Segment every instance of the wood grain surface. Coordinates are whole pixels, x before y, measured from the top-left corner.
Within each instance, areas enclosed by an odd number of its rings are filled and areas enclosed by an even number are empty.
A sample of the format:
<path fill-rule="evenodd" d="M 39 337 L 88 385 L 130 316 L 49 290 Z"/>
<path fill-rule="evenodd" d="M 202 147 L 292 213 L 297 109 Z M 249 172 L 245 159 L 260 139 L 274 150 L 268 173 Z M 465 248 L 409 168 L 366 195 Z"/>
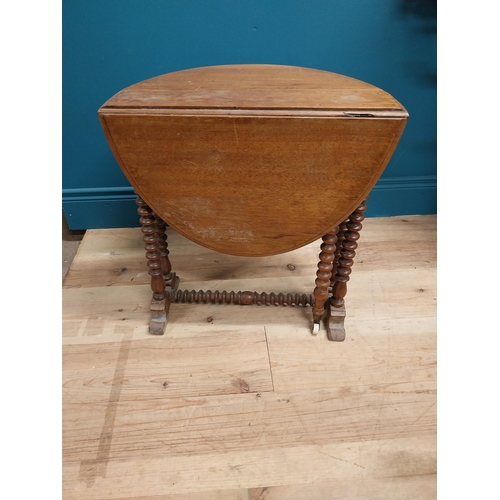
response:
<path fill-rule="evenodd" d="M 395 114 L 403 112 L 400 116 L 407 114 L 402 105 L 386 92 L 374 86 L 356 79 L 330 72 L 302 67 L 279 65 L 248 64 L 250 65 L 224 65 L 189 69 L 158 76 L 138 83 L 122 90 L 104 104 L 102 108 L 120 108 L 151 109 L 155 108 L 236 109 L 342 110 L 349 111 L 378 110 L 391 111 Z"/>
<path fill-rule="evenodd" d="M 432 499 L 436 497 L 436 385 L 435 216 L 367 219 L 347 300 L 349 338 L 342 344 L 329 342 L 324 335 L 312 336 L 309 329 L 310 308 L 173 304 L 165 337 L 148 336 L 150 290 L 144 264 L 140 229 L 88 230 L 63 285 L 63 499 L 210 500 Z M 309 294 L 314 285 L 318 242 L 287 254 L 253 259 L 222 255 L 196 245 L 169 229 L 170 258 L 183 288 L 290 289 Z"/>
<path fill-rule="evenodd" d="M 286 252 L 310 243 L 347 218 L 373 188 L 394 151 L 405 124 L 404 120 L 259 117 L 202 117 L 106 114 L 102 119 L 125 175 L 140 195 L 166 222 L 191 240 L 214 250 L 235 255 L 268 255 Z"/>
<path fill-rule="evenodd" d="M 100 108 L 99 117 L 110 147 L 129 182 L 144 201 L 167 223 L 192 241 L 219 252 L 243 256 L 266 256 L 290 251 L 314 241 L 342 222 L 361 204 L 378 180 L 393 154 L 406 124 L 408 113 L 392 96 L 371 85 L 334 73 L 297 67 L 266 65 L 232 65 L 193 69 L 160 76 L 124 89 Z"/>

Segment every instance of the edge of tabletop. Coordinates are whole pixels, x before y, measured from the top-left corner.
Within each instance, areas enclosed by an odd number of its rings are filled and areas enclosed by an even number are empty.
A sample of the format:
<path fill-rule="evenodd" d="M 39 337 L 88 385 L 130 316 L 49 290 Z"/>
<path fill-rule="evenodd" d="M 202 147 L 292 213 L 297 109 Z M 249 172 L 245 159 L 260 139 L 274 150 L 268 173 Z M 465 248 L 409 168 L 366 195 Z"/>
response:
<path fill-rule="evenodd" d="M 98 115 L 132 115 L 136 116 L 145 115 L 186 116 L 232 116 L 251 117 L 255 116 L 262 117 L 292 117 L 356 118 L 377 118 L 406 119 L 410 116 L 405 109 L 387 109 L 383 110 L 371 109 L 340 110 L 336 109 L 327 110 L 307 109 L 279 109 L 263 108 L 259 109 L 231 108 L 158 108 L 150 107 L 126 108 L 107 106 L 105 105 L 98 109 Z"/>

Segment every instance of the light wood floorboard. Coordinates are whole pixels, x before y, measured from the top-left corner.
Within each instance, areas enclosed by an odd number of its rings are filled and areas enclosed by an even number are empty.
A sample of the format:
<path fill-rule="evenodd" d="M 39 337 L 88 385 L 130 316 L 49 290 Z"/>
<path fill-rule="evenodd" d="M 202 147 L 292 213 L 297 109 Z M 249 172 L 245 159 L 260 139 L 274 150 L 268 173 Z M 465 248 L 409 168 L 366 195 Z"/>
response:
<path fill-rule="evenodd" d="M 365 220 L 347 294 L 346 342 L 328 342 L 323 328 L 317 337 L 310 335 L 311 308 L 260 306 L 173 304 L 165 336 L 148 335 L 150 290 L 140 229 L 87 230 L 63 284 L 63 498 L 93 500 L 348 500 L 434 499 L 436 490 L 436 216 L 409 216 Z M 312 293 L 320 243 L 316 242 L 286 255 L 251 259 L 223 255 L 201 248 L 168 229 L 170 257 L 183 289 L 214 289 Z"/>

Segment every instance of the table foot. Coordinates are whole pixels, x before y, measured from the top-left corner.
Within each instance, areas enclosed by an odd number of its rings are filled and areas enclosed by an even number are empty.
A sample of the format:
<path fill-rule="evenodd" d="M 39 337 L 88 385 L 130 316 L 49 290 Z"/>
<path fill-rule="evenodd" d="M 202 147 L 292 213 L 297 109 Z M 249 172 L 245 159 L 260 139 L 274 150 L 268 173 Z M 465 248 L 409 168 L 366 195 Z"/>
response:
<path fill-rule="evenodd" d="M 344 306 L 338 307 L 334 307 L 327 301 L 327 306 L 326 327 L 328 340 L 333 341 L 344 341 L 346 336 L 344 324 L 344 320 L 346 315 L 346 311 Z"/>
<path fill-rule="evenodd" d="M 151 318 L 149 328 L 149 333 L 155 335 L 163 335 L 168 323 L 168 317 L 172 298 L 176 293 L 180 280 L 176 273 L 170 273 L 165 278 L 166 286 L 165 284 L 166 297 L 162 300 L 152 299 L 150 307 L 151 313 Z"/>
<path fill-rule="evenodd" d="M 168 316 L 166 311 L 167 307 L 167 300 L 170 305 L 170 297 L 160 300 L 156 300 L 154 298 L 151 302 L 151 319 L 149 327 L 149 333 L 155 335 L 163 335 L 165 331 L 168 320 Z"/>
<path fill-rule="evenodd" d="M 317 335 L 319 333 L 320 329 L 320 323 L 319 321 L 315 321 L 313 322 L 312 333 L 313 335 Z"/>

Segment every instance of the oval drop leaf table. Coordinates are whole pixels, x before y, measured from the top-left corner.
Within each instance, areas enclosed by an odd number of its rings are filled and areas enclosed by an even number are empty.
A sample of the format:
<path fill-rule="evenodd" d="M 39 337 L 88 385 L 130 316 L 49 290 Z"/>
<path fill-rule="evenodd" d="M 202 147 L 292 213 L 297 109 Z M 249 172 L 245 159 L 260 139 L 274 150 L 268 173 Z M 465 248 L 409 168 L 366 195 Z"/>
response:
<path fill-rule="evenodd" d="M 136 192 L 153 293 L 150 332 L 157 335 L 164 332 L 171 302 L 214 302 L 218 303 L 312 305 L 314 334 L 318 331 L 321 318 L 326 315 L 328 339 L 344 340 L 345 297 L 367 197 L 392 156 L 407 121 L 408 113 L 391 95 L 371 85 L 339 74 L 299 67 L 271 65 L 226 65 L 191 69 L 163 75 L 138 83 L 119 92 L 99 109 L 99 117 L 108 142 L 122 170 Z M 322 237 L 315 289 L 311 295 L 240 292 L 182 292 L 178 290 L 179 278 L 172 272 L 165 233 L 165 223 L 194 242 L 219 252 L 241 256 L 265 256 L 291 251 Z"/>

